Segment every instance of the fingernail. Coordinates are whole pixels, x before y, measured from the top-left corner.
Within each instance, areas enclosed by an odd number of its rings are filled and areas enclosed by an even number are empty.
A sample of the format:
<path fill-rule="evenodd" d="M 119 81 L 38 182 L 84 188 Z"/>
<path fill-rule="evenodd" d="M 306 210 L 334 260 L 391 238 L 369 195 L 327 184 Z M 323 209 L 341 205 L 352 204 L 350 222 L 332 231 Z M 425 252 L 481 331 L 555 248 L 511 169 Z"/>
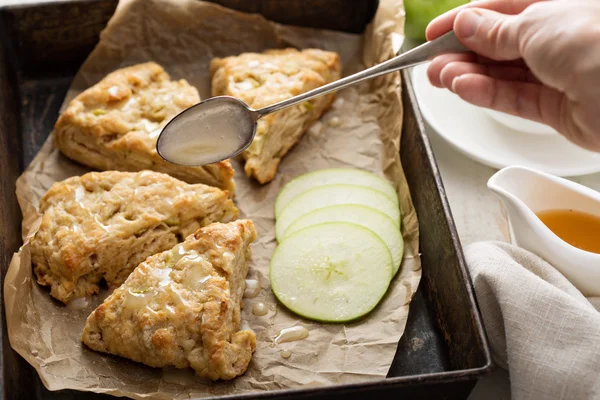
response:
<path fill-rule="evenodd" d="M 451 92 L 456 93 L 456 85 L 458 81 L 461 77 L 459 76 L 457 77 L 455 77 L 452 81 L 451 86 L 450 88 Z"/>
<path fill-rule="evenodd" d="M 477 12 L 473 10 L 464 10 L 458 15 L 457 19 L 457 23 L 455 27 L 455 31 L 456 35 L 460 38 L 466 39 L 470 38 L 474 36 L 477 30 L 483 19 L 481 15 Z"/>

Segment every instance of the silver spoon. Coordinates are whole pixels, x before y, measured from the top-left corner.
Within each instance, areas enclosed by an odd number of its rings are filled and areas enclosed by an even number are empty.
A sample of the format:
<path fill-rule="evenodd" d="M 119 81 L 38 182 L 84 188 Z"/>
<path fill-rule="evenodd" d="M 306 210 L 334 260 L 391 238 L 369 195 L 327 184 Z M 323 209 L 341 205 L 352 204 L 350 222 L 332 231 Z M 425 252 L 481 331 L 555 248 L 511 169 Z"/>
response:
<path fill-rule="evenodd" d="M 252 109 L 242 101 L 228 96 L 214 97 L 201 102 L 185 110 L 172 119 L 163 129 L 157 140 L 157 152 L 163 159 L 176 164 L 193 166 L 210 164 L 236 156 L 251 144 L 255 136 L 258 119 L 276 111 L 304 102 L 312 98 L 332 92 L 368 79 L 426 62 L 436 56 L 447 53 L 467 52 L 469 50 L 463 46 L 452 31 L 442 36 L 382 63 L 357 73 L 299 95 L 257 110 Z"/>

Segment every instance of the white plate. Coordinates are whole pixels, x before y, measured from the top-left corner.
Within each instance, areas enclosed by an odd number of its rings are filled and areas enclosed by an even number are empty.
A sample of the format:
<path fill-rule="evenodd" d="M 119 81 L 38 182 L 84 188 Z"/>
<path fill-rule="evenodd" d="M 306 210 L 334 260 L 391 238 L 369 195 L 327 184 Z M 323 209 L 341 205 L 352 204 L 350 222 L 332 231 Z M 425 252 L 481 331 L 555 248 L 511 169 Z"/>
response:
<path fill-rule="evenodd" d="M 489 116 L 507 127 L 524 133 L 545 135 L 543 134 L 557 134 L 559 133 L 549 126 L 536 122 L 490 109 L 483 109 Z"/>
<path fill-rule="evenodd" d="M 519 165 L 536 169 L 559 176 L 570 177 L 600 172 L 600 154 L 585 150 L 571 143 L 559 135 L 549 135 L 529 134 L 511 129 L 490 117 L 482 108 L 476 107 L 464 101 L 450 91 L 433 87 L 426 76 L 427 63 L 412 69 L 413 83 L 419 107 L 426 122 L 444 139 L 452 146 L 469 157 L 488 166 L 499 169 L 512 165 Z"/>

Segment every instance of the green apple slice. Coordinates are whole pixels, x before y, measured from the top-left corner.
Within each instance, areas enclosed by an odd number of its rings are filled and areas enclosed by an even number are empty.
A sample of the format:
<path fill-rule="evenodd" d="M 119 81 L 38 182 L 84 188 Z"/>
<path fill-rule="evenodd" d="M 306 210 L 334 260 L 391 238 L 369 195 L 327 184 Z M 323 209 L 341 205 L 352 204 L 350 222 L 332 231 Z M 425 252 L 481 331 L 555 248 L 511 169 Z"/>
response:
<path fill-rule="evenodd" d="M 392 256 L 393 268 L 393 275 L 395 275 L 399 269 L 402 260 L 404 248 L 404 242 L 400 230 L 390 218 L 385 214 L 375 209 L 366 206 L 358 205 L 336 205 L 315 210 L 299 218 L 286 229 L 283 235 L 282 240 L 294 233 L 305 228 L 327 222 L 347 222 L 357 224 L 369 229 L 378 235 L 386 244 Z"/>
<path fill-rule="evenodd" d="M 348 184 L 367 187 L 381 192 L 387 196 L 398 206 L 398 199 L 396 191 L 390 183 L 384 179 L 374 174 L 360 169 L 346 168 L 332 168 L 330 169 L 323 169 L 304 174 L 297 177 L 286 184 L 281 190 L 277 197 L 275 207 L 275 215 L 278 217 L 285 207 L 297 196 L 311 189 L 318 187 L 336 184 Z"/>
<path fill-rule="evenodd" d="M 392 275 L 392 258 L 386 244 L 372 231 L 356 224 L 341 222 L 332 222 L 312 226 L 296 232 L 287 237 L 276 249 L 271 260 L 270 269 L 270 281 L 273 292 L 280 302 L 296 314 L 314 320 L 326 322 L 345 322 L 360 318 L 375 308 L 387 291 Z"/>
<path fill-rule="evenodd" d="M 335 205 L 346 204 L 365 205 L 379 210 L 389 216 L 398 228 L 400 225 L 400 214 L 399 207 L 383 193 L 376 190 L 364 187 L 352 185 L 330 185 L 315 188 L 301 194 L 294 198 L 282 211 L 276 222 L 276 237 L 279 242 L 288 227 L 299 218 L 312 211 L 322 208 Z"/>

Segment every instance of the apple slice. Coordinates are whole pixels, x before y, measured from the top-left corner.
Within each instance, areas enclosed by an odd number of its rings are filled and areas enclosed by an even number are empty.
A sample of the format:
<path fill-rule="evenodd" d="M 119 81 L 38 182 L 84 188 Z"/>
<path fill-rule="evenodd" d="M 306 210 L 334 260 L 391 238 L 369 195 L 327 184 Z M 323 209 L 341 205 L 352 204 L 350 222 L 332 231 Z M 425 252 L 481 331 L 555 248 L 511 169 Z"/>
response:
<path fill-rule="evenodd" d="M 299 218 L 312 211 L 322 208 L 335 205 L 346 204 L 365 205 L 379 210 L 389 216 L 398 228 L 400 225 L 400 214 L 399 207 L 383 193 L 376 190 L 360 186 L 350 185 L 329 185 L 315 188 L 296 196 L 282 211 L 276 222 L 276 238 L 280 242 L 286 229 Z"/>
<path fill-rule="evenodd" d="M 274 294 L 286 307 L 297 314 L 310 319 L 326 322 L 345 322 L 360 318 L 375 308 L 386 292 L 392 277 L 392 258 L 386 244 L 372 231 L 356 224 L 341 222 L 332 222 L 312 226 L 296 232 L 287 237 L 276 249 L 271 260 L 270 269 L 270 283 Z"/>
<path fill-rule="evenodd" d="M 370 207 L 359 205 L 336 205 L 315 210 L 299 218 L 286 229 L 283 235 L 282 240 L 294 233 L 305 228 L 327 222 L 347 222 L 357 224 L 369 229 L 378 235 L 386 244 L 392 256 L 393 268 L 393 275 L 395 275 L 399 269 L 402 260 L 404 248 L 404 242 L 400 230 L 392 220 L 385 214 L 377 210 Z"/>
<path fill-rule="evenodd" d="M 275 215 L 278 217 L 285 207 L 297 196 L 311 189 L 318 187 L 336 184 L 349 184 L 358 186 L 362 186 L 377 190 L 389 197 L 398 206 L 398 198 L 395 190 L 389 182 L 379 176 L 363 170 L 350 168 L 332 168 L 330 169 L 323 169 L 307 173 L 299 176 L 287 183 L 281 190 L 277 197 L 275 207 Z"/>

